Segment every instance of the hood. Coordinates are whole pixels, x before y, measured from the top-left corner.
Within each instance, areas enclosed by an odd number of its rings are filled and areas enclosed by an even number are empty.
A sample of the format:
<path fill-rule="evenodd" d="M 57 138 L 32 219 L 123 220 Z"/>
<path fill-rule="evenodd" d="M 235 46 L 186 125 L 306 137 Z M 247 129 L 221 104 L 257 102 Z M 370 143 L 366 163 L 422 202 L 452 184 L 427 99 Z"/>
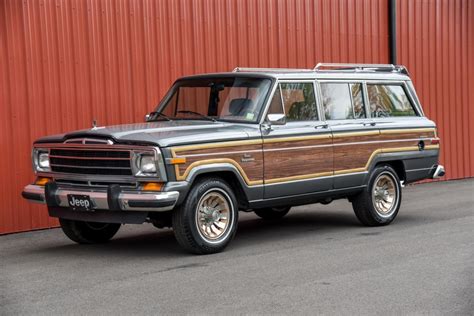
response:
<path fill-rule="evenodd" d="M 76 131 L 68 133 L 44 137 L 36 141 L 35 143 L 63 142 L 68 139 L 81 138 L 107 138 L 112 139 L 118 143 L 149 144 L 158 145 L 164 148 L 168 146 L 221 141 L 243 139 L 249 138 L 249 134 L 258 130 L 258 125 L 254 124 L 241 124 L 221 122 L 186 120 L 181 120 L 177 121 L 165 121 L 106 126 Z"/>

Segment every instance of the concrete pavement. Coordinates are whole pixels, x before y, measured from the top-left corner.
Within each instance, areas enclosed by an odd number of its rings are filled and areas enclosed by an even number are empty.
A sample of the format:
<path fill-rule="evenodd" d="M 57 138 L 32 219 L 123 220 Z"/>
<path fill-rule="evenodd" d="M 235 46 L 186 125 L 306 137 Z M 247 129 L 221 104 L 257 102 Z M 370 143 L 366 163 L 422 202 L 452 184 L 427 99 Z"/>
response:
<path fill-rule="evenodd" d="M 283 220 L 271 222 L 262 221 L 253 214 L 241 214 L 237 236 L 226 251 L 217 255 L 193 256 L 181 251 L 170 230 L 159 230 L 150 225 L 126 225 L 110 243 L 99 245 L 77 245 L 68 240 L 59 229 L 0 236 L 0 314 L 162 314 L 364 314 L 405 314 L 410 313 L 474 315 L 474 179 L 410 186 L 404 189 L 402 208 L 395 222 L 391 226 L 370 228 L 359 225 L 348 201 L 337 201 L 327 206 L 313 205 L 294 208 Z"/>

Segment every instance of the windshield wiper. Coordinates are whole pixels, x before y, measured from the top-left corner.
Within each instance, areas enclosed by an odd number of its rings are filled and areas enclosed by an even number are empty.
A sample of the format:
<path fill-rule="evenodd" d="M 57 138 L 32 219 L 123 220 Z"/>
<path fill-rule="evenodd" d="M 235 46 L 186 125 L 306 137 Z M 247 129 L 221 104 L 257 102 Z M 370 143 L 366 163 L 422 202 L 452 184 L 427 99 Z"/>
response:
<path fill-rule="evenodd" d="M 197 112 L 186 110 L 179 110 L 181 111 L 177 111 L 177 113 L 190 114 L 198 115 L 199 116 L 208 120 L 215 122 L 217 122 L 217 120 L 209 116 L 207 116 Z"/>
<path fill-rule="evenodd" d="M 156 115 L 163 118 L 168 121 L 172 121 L 173 120 L 169 118 L 169 117 L 164 114 L 160 112 L 152 111 L 154 112 L 150 112 L 150 117 L 152 117 Z M 156 118 L 155 119 L 151 119 L 148 121 L 155 121 L 156 119 Z"/>

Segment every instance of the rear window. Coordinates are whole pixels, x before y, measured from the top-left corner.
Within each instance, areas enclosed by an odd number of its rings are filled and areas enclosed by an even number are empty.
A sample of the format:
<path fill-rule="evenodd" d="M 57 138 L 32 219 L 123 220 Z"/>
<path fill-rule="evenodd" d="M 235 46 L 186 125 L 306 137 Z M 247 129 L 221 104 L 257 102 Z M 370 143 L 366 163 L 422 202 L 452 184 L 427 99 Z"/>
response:
<path fill-rule="evenodd" d="M 402 85 L 388 84 L 367 84 L 367 88 L 371 115 L 373 117 L 387 117 L 410 116 L 418 116 L 406 93 L 405 89 Z"/>

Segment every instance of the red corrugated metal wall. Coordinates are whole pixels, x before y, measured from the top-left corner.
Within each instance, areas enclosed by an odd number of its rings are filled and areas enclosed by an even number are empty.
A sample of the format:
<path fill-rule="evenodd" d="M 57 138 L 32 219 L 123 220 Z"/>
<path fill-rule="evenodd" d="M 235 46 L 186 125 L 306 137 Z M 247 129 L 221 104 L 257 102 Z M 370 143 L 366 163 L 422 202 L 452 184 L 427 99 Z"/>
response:
<path fill-rule="evenodd" d="M 413 79 L 418 94 L 427 116 L 437 122 L 441 139 L 441 160 L 447 169 L 446 179 L 456 179 L 474 176 L 474 1 L 464 0 L 445 0 L 429 1 L 397 0 L 397 20 L 398 62 L 407 66 Z"/>
<path fill-rule="evenodd" d="M 230 70 L 237 66 L 282 67 L 313 67 L 318 61 L 388 63 L 388 2 L 383 0 L 318 0 L 268 1 L 238 0 L 186 0 L 174 1 L 102 0 L 98 1 L 46 0 L 29 1 L 0 0 L 0 147 L 8 149 L 8 154 L 0 156 L 0 170 L 4 180 L 0 184 L 0 233 L 5 233 L 54 226 L 57 222 L 48 218 L 45 207 L 29 205 L 20 198 L 21 187 L 34 179 L 30 164 L 30 145 L 39 136 L 90 127 L 93 117 L 102 125 L 142 120 L 144 114 L 152 109 L 175 78 L 187 74 Z M 473 115 L 468 103 L 472 96 L 472 63 L 467 56 L 473 56 L 473 9 L 470 1 L 442 1 L 432 2 L 407 0 L 399 3 L 399 21 L 407 24 L 399 28 L 401 62 L 409 64 L 429 115 L 441 121 L 441 136 L 448 136 L 444 143 L 450 151 L 443 150 L 443 156 L 449 165 L 450 177 L 472 176 L 474 171 L 472 146 L 465 145 L 473 131 L 468 120 Z M 454 116 L 440 118 L 454 109 L 470 112 L 468 117 L 457 113 L 464 123 L 459 129 Z M 419 21 L 420 16 L 435 25 L 435 36 L 429 25 Z M 460 66 L 458 56 L 471 64 L 470 69 Z M 447 65 L 441 61 L 450 56 L 453 64 Z M 453 82 L 465 76 L 471 80 Z M 451 68 L 455 65 L 456 75 L 451 75 Z M 449 84 L 449 91 L 444 92 L 444 84 Z M 438 80 L 436 75 L 448 76 Z M 434 55 L 438 48 L 442 54 Z M 425 55 L 420 55 L 420 46 Z"/>

